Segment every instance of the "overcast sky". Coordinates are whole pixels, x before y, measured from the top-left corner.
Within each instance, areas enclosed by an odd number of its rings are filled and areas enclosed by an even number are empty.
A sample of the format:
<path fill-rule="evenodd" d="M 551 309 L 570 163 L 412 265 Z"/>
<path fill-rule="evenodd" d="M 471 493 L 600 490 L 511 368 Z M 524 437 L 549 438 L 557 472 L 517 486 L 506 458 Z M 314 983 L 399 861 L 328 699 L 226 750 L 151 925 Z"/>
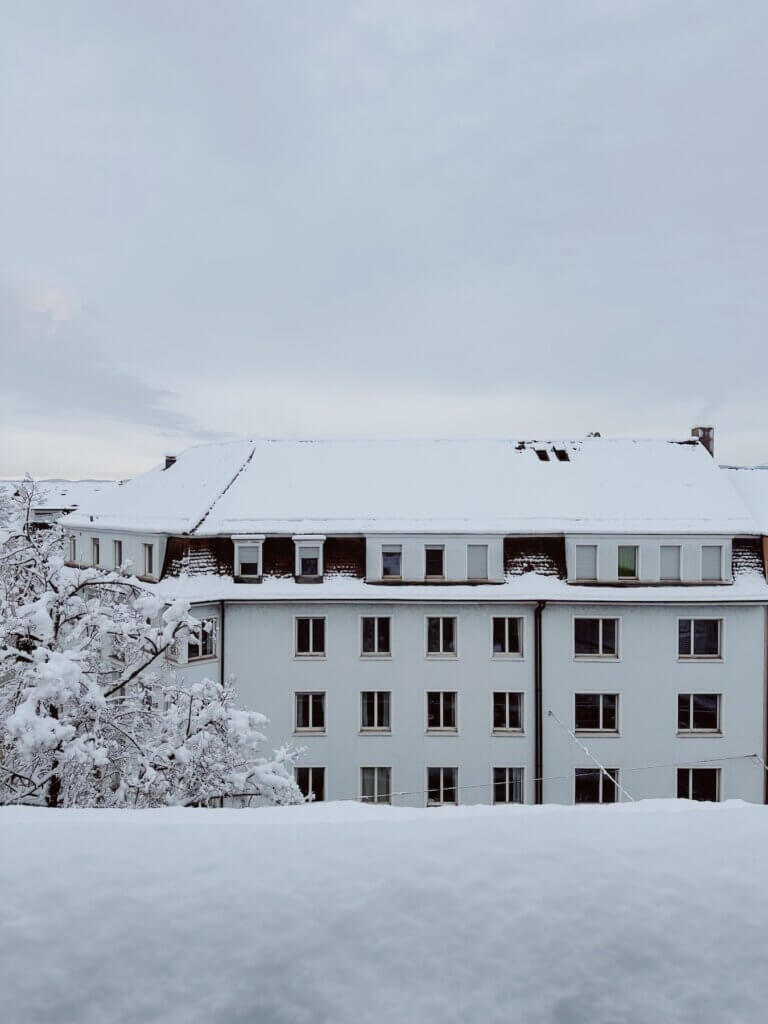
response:
<path fill-rule="evenodd" d="M 768 462 L 768 4 L 763 0 L 519 0 L 340 2 L 137 0 L 127 3 L 2 0 L 0 30 L 0 476 L 127 476 L 190 444 L 235 436 L 578 436 L 592 430 L 618 435 L 681 436 L 696 422 L 714 422 L 721 461 Z"/>

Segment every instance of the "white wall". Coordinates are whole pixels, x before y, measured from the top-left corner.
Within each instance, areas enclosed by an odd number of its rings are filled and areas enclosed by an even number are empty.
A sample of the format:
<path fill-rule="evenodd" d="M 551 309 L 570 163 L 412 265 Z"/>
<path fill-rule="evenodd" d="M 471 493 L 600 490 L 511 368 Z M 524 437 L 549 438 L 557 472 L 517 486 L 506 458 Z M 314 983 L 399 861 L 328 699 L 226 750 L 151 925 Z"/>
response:
<path fill-rule="evenodd" d="M 639 535 L 571 535 L 566 537 L 566 556 L 568 579 L 576 579 L 576 566 L 575 549 L 577 544 L 597 545 L 597 581 L 616 582 L 618 578 L 618 547 L 625 545 L 638 545 L 638 579 L 651 583 L 660 582 L 660 546 L 665 545 L 677 545 L 681 547 L 681 582 L 702 582 L 701 559 L 702 545 L 721 545 L 723 549 L 723 580 L 729 583 L 732 577 L 731 563 L 732 551 L 731 538 L 723 536 Z"/>
<path fill-rule="evenodd" d="M 425 546 L 441 544 L 444 548 L 445 579 L 449 581 L 467 581 L 467 545 L 472 544 L 488 544 L 488 579 L 500 581 L 504 580 L 503 551 L 503 537 L 488 535 L 398 535 L 369 535 L 366 539 L 366 576 L 368 580 L 380 580 L 382 564 L 381 553 L 384 545 L 400 545 L 402 549 L 402 579 L 413 581 L 423 581 L 425 576 Z"/>
<path fill-rule="evenodd" d="M 77 562 L 85 566 L 90 566 L 92 557 L 92 540 L 98 537 L 100 544 L 100 567 L 106 569 L 113 569 L 113 540 L 122 540 L 123 562 L 131 561 L 130 572 L 135 576 L 144 576 L 144 544 L 152 544 L 154 548 L 154 572 L 152 578 L 159 579 L 162 569 L 165 555 L 166 535 L 129 533 L 117 531 L 91 531 L 67 529 L 65 520 L 63 525 L 67 537 L 75 536 L 77 545 Z M 70 554 L 67 546 L 66 553 Z"/>

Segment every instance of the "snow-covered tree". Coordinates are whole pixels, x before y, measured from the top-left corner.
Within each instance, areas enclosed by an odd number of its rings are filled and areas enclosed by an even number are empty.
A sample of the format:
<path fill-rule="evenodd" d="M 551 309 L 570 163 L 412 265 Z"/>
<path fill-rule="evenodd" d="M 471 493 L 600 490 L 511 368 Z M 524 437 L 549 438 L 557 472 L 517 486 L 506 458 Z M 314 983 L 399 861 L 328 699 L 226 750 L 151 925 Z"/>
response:
<path fill-rule="evenodd" d="M 170 647 L 203 628 L 183 602 L 165 606 L 134 578 L 91 568 L 78 570 L 65 565 L 62 528 L 34 529 L 29 513 L 35 500 L 35 485 L 28 479 L 19 487 L 14 516 L 21 525 L 0 548 L 0 803 L 44 802 L 51 806 L 148 806 L 207 803 L 233 797 L 262 799 L 274 803 L 294 803 L 303 800 L 292 775 L 296 751 L 284 747 L 266 759 L 263 754 L 265 716 L 236 708 L 233 686 L 209 680 L 187 685 L 178 679 L 165 660 Z"/>

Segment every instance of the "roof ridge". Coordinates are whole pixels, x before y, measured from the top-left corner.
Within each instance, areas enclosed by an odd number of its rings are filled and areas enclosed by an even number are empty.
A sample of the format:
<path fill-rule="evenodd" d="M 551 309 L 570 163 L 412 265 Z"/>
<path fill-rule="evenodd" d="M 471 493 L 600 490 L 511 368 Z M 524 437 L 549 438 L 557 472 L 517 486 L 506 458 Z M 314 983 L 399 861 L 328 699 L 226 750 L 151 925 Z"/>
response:
<path fill-rule="evenodd" d="M 211 503 L 198 521 L 192 527 L 189 532 L 190 536 L 194 534 L 212 511 L 216 504 L 230 488 L 241 474 L 253 457 L 255 450 L 255 446 L 252 446 L 248 456 L 242 464 L 237 470 L 231 479 L 221 491 L 216 495 Z M 254 442 L 248 442 L 252 445 Z"/>

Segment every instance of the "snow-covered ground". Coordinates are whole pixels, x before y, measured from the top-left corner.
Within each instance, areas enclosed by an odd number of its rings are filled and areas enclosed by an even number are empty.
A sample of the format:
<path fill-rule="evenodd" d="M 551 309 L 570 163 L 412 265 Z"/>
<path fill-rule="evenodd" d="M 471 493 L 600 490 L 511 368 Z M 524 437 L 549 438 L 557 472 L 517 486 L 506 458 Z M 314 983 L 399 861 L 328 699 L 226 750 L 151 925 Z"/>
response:
<path fill-rule="evenodd" d="M 0 810 L 0 1017 L 11 1024 L 109 1024 L 120 1021 L 135 1024 L 431 1024 L 509 1022 L 560 1024 L 759 1024 L 768 1015 L 768 808 L 733 802 L 721 805 L 650 801 L 609 807 L 477 807 L 418 810 L 336 804 L 244 811 L 49 811 L 19 808 Z"/>

